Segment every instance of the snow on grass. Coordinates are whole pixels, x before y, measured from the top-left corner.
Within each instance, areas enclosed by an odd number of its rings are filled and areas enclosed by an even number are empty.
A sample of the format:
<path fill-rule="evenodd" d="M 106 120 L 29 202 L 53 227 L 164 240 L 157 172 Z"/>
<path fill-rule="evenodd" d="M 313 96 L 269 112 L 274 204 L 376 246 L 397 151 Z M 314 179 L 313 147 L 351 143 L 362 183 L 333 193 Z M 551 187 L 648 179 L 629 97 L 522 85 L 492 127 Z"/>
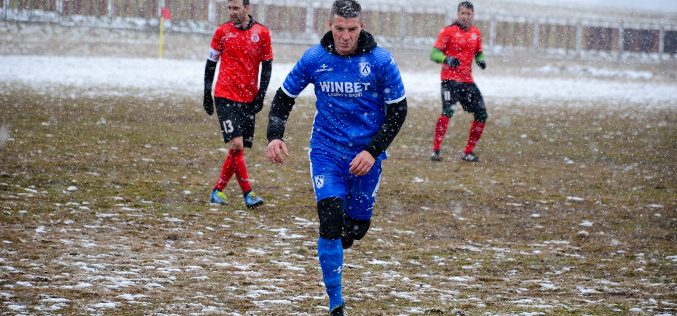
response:
<path fill-rule="evenodd" d="M 579 292 L 580 294 L 585 295 L 598 294 L 599 292 L 598 290 L 578 285 L 580 286 L 576 286 L 576 288 Z"/>
<path fill-rule="evenodd" d="M 198 97 L 202 93 L 204 61 L 184 60 L 127 58 L 42 56 L 27 56 L 8 55 L 0 57 L 0 82 L 25 84 L 40 90 L 51 90 L 54 94 L 62 90 L 55 87 L 76 87 L 85 90 L 85 94 L 93 96 L 127 95 L 152 96 L 163 96 L 167 94 L 180 94 Z M 650 82 L 651 74 L 644 72 L 613 71 L 606 69 L 583 68 L 574 71 L 598 74 L 585 80 L 552 76 L 537 78 L 522 74 L 502 75 L 488 73 L 478 73 L 475 79 L 485 98 L 499 104 L 501 100 L 523 99 L 553 101 L 561 105 L 561 99 L 570 104 L 590 107 L 599 104 L 611 104 L 625 105 L 642 103 L 645 107 L 677 108 L 677 83 Z M 408 96 L 427 99 L 437 99 L 439 94 L 439 69 L 429 70 L 402 70 L 402 77 Z M 294 64 L 275 64 L 268 93 L 278 88 Z M 312 96 L 312 87 L 308 87 L 301 95 Z"/>
<path fill-rule="evenodd" d="M 253 301 L 254 304 L 260 307 L 266 307 L 272 305 L 293 305 L 292 301 L 288 300 L 276 299 L 278 300 L 267 300 L 257 301 Z"/>
<path fill-rule="evenodd" d="M 286 232 L 290 231 L 286 228 L 278 228 L 276 229 L 270 229 L 270 231 L 278 233 L 277 237 L 281 239 L 298 239 L 305 238 L 305 236 L 304 235 L 294 234 L 289 234 Z"/>
<path fill-rule="evenodd" d="M 391 265 L 400 265 L 400 263 L 395 261 L 388 261 L 376 259 L 373 259 L 368 261 L 368 263 L 372 265 L 380 265 L 384 266 Z"/>
<path fill-rule="evenodd" d="M 94 309 L 112 309 L 117 307 L 118 305 L 118 303 L 114 302 L 101 302 L 90 306 Z"/>
<path fill-rule="evenodd" d="M 65 285 L 59 287 L 62 289 L 69 290 L 75 289 L 77 290 L 89 288 L 93 287 L 93 284 L 86 282 L 81 282 L 73 286 L 69 285 Z"/>
<path fill-rule="evenodd" d="M 142 294 L 122 294 L 117 296 L 117 297 L 128 301 L 135 301 L 142 298 L 146 297 L 146 295 Z"/>
<path fill-rule="evenodd" d="M 470 283 L 474 282 L 474 278 L 465 276 L 454 276 L 452 277 L 447 277 L 446 279 L 451 282 L 462 283 Z"/>
<path fill-rule="evenodd" d="M 415 294 L 404 292 L 391 291 L 389 294 L 394 297 L 405 299 L 411 302 L 420 302 L 421 300 L 417 298 L 417 297 Z"/>
<path fill-rule="evenodd" d="M 269 261 L 273 264 L 279 265 L 283 267 L 287 270 L 294 271 L 304 272 L 307 270 L 306 269 L 302 267 L 298 267 L 289 262 L 280 261 L 274 260 Z"/>
<path fill-rule="evenodd" d="M 579 226 L 586 227 L 591 227 L 593 226 L 593 222 L 589 220 L 583 220 L 582 222 L 578 224 Z"/>
<path fill-rule="evenodd" d="M 581 202 L 585 201 L 585 199 L 581 197 L 573 196 L 567 196 L 566 199 L 568 201 L 577 202 Z"/>
<path fill-rule="evenodd" d="M 560 288 L 556 285 L 548 281 L 546 281 L 539 284 L 539 285 L 543 291 L 551 291 L 559 289 Z"/>
<path fill-rule="evenodd" d="M 21 311 L 25 310 L 27 308 L 25 305 L 13 304 L 7 304 L 6 306 L 9 310 L 18 312 Z"/>

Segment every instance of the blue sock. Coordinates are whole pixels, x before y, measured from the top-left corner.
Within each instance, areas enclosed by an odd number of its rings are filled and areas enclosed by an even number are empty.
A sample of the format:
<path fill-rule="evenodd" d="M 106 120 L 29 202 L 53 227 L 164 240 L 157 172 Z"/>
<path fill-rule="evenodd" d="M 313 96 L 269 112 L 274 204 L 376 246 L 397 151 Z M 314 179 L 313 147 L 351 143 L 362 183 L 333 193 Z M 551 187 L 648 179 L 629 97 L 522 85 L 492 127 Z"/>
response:
<path fill-rule="evenodd" d="M 329 301 L 330 311 L 344 303 L 341 291 L 341 287 L 343 256 L 343 250 L 340 238 L 336 239 L 325 239 L 320 237 L 318 241 L 318 255 L 321 267 L 326 290 L 329 297 Z"/>

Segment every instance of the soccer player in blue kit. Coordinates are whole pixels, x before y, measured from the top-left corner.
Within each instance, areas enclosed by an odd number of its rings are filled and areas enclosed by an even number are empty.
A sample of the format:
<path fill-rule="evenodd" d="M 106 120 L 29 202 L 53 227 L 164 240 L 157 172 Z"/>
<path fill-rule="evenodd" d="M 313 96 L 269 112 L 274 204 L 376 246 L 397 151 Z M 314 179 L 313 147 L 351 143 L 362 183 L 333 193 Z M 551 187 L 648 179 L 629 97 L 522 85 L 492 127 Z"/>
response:
<path fill-rule="evenodd" d="M 330 31 L 325 34 L 320 42 L 307 50 L 288 75 L 274 97 L 269 115 L 267 156 L 273 163 L 282 164 L 289 153 L 283 138 L 286 122 L 297 97 L 307 85 L 313 84 L 316 98 L 316 111 L 310 141 L 309 158 L 319 220 L 318 256 L 329 301 L 330 315 L 343 315 L 345 306 L 341 291 L 343 250 L 351 247 L 354 241 L 363 238 L 369 228 L 382 170 L 381 163 L 387 156 L 385 151 L 398 133 L 405 120 L 407 112 L 407 101 L 399 70 L 391 54 L 377 45 L 373 36 L 364 30 L 364 23 L 360 4 L 355 0 L 336 0 L 332 6 L 329 19 Z"/>

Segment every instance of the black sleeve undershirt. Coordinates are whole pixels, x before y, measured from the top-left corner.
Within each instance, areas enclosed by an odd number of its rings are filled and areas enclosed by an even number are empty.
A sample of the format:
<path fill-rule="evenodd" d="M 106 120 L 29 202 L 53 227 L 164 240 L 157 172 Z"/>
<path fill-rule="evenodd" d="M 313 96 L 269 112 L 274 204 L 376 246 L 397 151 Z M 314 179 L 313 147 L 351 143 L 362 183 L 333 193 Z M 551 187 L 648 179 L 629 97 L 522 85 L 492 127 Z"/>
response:
<path fill-rule="evenodd" d="M 265 94 L 270 82 L 272 71 L 272 60 L 268 60 L 266 61 L 262 61 L 261 66 L 261 74 L 260 79 L 259 90 L 258 95 L 260 95 L 261 101 L 265 95 Z"/>
<path fill-rule="evenodd" d="M 378 133 L 373 137 L 371 143 L 364 149 L 368 152 L 376 159 L 380 153 L 384 152 L 392 142 L 401 129 L 407 115 L 407 101 L 406 98 L 396 103 L 387 105 L 385 119 Z"/>
<path fill-rule="evenodd" d="M 290 113 L 295 103 L 295 99 L 289 96 L 280 88 L 279 88 L 276 93 L 272 102 L 271 109 L 269 113 L 269 122 L 267 130 L 267 138 L 269 142 L 275 139 L 283 139 L 286 123 Z"/>
<path fill-rule="evenodd" d="M 217 63 L 217 62 L 211 60 L 207 60 L 205 68 L 204 81 L 204 90 L 207 91 L 211 91 L 215 74 Z"/>

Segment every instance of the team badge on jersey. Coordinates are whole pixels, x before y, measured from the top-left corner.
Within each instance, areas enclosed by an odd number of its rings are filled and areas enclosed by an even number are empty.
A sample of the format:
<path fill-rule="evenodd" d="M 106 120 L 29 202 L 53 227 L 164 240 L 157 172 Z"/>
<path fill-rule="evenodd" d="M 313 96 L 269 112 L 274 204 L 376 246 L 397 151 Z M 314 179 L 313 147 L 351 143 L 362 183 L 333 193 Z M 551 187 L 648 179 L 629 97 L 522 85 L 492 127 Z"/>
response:
<path fill-rule="evenodd" d="M 258 34 L 252 34 L 251 36 L 251 40 L 254 44 L 255 43 L 259 42 L 260 38 Z"/>
<path fill-rule="evenodd" d="M 314 177 L 315 186 L 318 188 L 322 188 L 324 185 L 324 175 L 319 175 Z"/>
<path fill-rule="evenodd" d="M 360 72 L 362 75 L 363 76 L 368 76 L 371 72 L 371 67 L 369 63 L 365 62 L 360 62 L 359 65 Z"/>

